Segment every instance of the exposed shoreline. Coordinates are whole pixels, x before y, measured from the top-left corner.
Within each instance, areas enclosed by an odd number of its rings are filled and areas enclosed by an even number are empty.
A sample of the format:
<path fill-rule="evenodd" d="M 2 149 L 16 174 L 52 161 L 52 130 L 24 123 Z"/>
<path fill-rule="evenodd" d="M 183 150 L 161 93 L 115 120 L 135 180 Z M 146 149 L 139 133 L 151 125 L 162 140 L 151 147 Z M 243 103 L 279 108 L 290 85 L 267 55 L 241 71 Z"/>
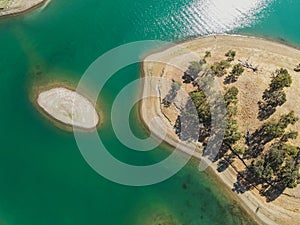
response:
<path fill-rule="evenodd" d="M 49 3 L 51 1 L 49 0 L 12 0 L 12 3 L 8 3 L 8 8 L 6 8 L 2 10 L 0 10 L 0 19 L 9 17 L 21 15 L 29 12 L 33 10 Z"/>
<path fill-rule="evenodd" d="M 248 49 L 260 51 L 271 52 L 280 55 L 283 51 L 285 56 L 295 60 L 289 63 L 295 63 L 299 59 L 300 63 L 300 50 L 277 42 L 255 37 L 247 37 L 239 35 L 223 35 L 213 36 L 186 41 L 184 42 L 178 43 L 178 46 L 194 51 L 200 54 L 199 57 L 208 49 L 217 47 L 223 45 L 230 49 L 235 48 Z M 296 212 L 286 208 L 280 204 L 289 200 L 286 194 L 273 202 L 267 204 L 265 199 L 259 195 L 258 191 L 254 189 L 243 194 L 238 194 L 232 193 L 232 196 L 240 202 L 240 204 L 254 220 L 260 224 L 293 224 L 300 219 L 300 212 Z M 159 116 L 163 121 L 167 123 L 161 110 L 161 104 L 157 98 L 147 98 L 142 101 L 139 108 L 140 117 L 147 129 L 160 138 L 160 128 L 159 124 L 153 125 L 150 128 L 150 121 L 153 116 Z M 184 58 L 181 54 L 175 51 L 172 54 L 172 46 L 171 48 L 163 50 L 157 53 L 153 53 L 145 58 L 142 67 L 143 76 L 164 77 L 166 71 L 164 71 L 157 75 L 155 72 L 151 75 L 149 75 L 149 67 L 151 59 L 165 58 L 161 61 L 168 61 L 168 60 L 174 64 L 179 61 L 178 57 L 182 56 Z M 218 177 L 221 182 L 230 190 L 233 188 L 233 183 L 236 182 L 237 173 L 231 165 L 226 171 L 220 173 L 216 171 L 217 164 L 215 163 L 211 165 L 211 170 L 214 175 Z M 168 136 L 163 139 L 168 145 L 173 146 L 178 142 L 178 138 L 175 133 L 168 132 Z M 201 153 L 197 152 L 193 153 L 184 148 L 184 152 L 191 155 L 195 158 L 201 160 Z M 184 59 L 180 67 L 187 67 L 186 63 L 189 61 L 193 61 L 195 59 Z M 147 91 L 149 84 L 144 84 L 142 94 L 144 97 Z M 300 205 L 300 199 L 293 198 L 298 209 Z M 156 72 L 161 71 L 152 64 L 152 70 L 157 69 Z M 278 67 L 283 66 L 284 63 L 279 62 Z M 161 70 L 165 66 L 158 66 Z M 172 75 L 168 75 L 168 79 L 172 78 Z"/>
<path fill-rule="evenodd" d="M 55 117 L 55 116 L 50 114 L 45 108 L 40 105 L 38 101 L 40 94 L 49 91 L 59 88 L 61 88 L 71 92 L 76 92 L 76 90 L 73 86 L 76 84 L 61 82 L 54 82 L 52 81 L 51 83 L 43 84 L 35 88 L 30 90 L 30 100 L 37 110 L 42 116 L 42 120 L 52 126 L 53 125 L 57 127 L 62 130 L 69 132 L 73 132 L 74 129 L 77 129 L 83 132 L 88 132 L 94 129 L 98 129 L 101 125 L 103 122 L 103 116 L 101 108 L 98 102 L 97 103 L 93 108 L 95 112 L 98 119 L 96 124 L 95 122 L 94 126 L 88 127 L 78 125 L 74 124 L 74 125 L 66 123 L 56 118 Z M 81 93 L 77 95 L 79 95 L 86 100 L 86 101 L 90 103 L 90 100 L 87 93 Z"/>

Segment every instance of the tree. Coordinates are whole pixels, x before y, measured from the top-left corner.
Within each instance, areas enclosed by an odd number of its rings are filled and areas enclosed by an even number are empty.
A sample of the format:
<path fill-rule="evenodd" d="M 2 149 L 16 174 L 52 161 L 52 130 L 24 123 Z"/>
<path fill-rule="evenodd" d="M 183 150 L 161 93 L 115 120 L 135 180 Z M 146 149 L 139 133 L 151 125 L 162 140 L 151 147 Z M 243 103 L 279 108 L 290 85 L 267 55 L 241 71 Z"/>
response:
<path fill-rule="evenodd" d="M 258 178 L 262 179 L 263 177 L 264 170 L 264 166 L 265 162 L 264 159 L 258 159 L 257 161 L 250 166 L 250 170 L 256 175 L 257 175 Z"/>
<path fill-rule="evenodd" d="M 292 82 L 292 78 L 291 76 L 286 69 L 281 68 L 277 70 L 276 70 L 275 74 L 277 74 L 272 78 L 270 86 L 270 90 L 280 90 L 284 88 L 285 87 L 290 87 L 290 86 Z"/>
<path fill-rule="evenodd" d="M 210 51 L 206 51 L 205 54 L 204 59 L 207 59 L 205 58 L 211 57 L 211 52 Z"/>
<path fill-rule="evenodd" d="M 273 170 L 274 171 L 278 172 L 283 163 L 285 159 L 285 155 L 283 150 L 280 149 L 280 146 L 276 145 L 273 145 L 270 149 L 267 157 L 267 161 L 270 165 Z"/>
<path fill-rule="evenodd" d="M 226 123 L 226 128 L 224 136 L 224 141 L 228 144 L 232 145 L 234 144 L 241 139 L 242 135 L 241 134 L 238 130 L 238 125 L 237 120 L 231 118 L 227 118 Z"/>
<path fill-rule="evenodd" d="M 226 68 L 227 70 L 230 66 L 230 64 L 227 60 L 223 60 L 219 62 L 215 62 L 211 67 L 211 70 L 213 74 L 213 75 L 218 76 L 222 76 L 226 74 Z"/>
<path fill-rule="evenodd" d="M 230 87 L 232 88 L 227 89 L 224 96 L 224 100 L 227 106 L 228 105 L 232 103 L 233 104 L 237 104 L 238 99 L 237 96 L 239 92 L 238 88 L 234 87 Z"/>
<path fill-rule="evenodd" d="M 280 137 L 284 134 L 284 129 L 279 123 L 274 120 L 270 120 L 272 121 L 267 122 L 263 125 L 263 129 L 264 129 L 266 135 L 267 135 L 272 139 Z"/>
<path fill-rule="evenodd" d="M 286 69 L 280 68 L 275 71 L 275 75 L 272 78 L 269 88 L 264 91 L 263 98 L 266 102 L 259 102 L 259 114 L 258 118 L 262 120 L 263 119 L 265 119 L 269 117 L 276 111 L 276 107 L 279 106 L 283 105 L 286 101 L 286 95 L 283 89 L 283 88 L 288 87 L 290 87 L 292 82 L 292 78 Z"/>
<path fill-rule="evenodd" d="M 234 74 L 238 76 L 242 74 L 244 71 L 244 70 L 243 66 L 239 63 L 235 65 L 234 66 L 232 70 L 232 74 Z"/>
<path fill-rule="evenodd" d="M 282 136 L 281 141 L 282 142 L 286 142 L 290 139 L 296 139 L 298 136 L 298 132 L 296 131 L 290 131 L 288 132 Z"/>
<path fill-rule="evenodd" d="M 293 146 L 294 145 L 286 144 L 286 143 L 282 145 L 282 149 L 287 156 L 292 157 L 296 157 L 298 153 L 298 151 L 297 147 Z"/>
<path fill-rule="evenodd" d="M 230 61 L 233 61 L 236 55 L 236 52 L 232 50 L 230 50 L 224 55 L 229 58 L 226 60 Z"/>
<path fill-rule="evenodd" d="M 291 112 L 285 115 L 282 115 L 279 121 L 279 125 L 283 128 L 286 128 L 289 124 L 294 125 L 299 119 L 296 115 L 295 117 L 295 113 L 296 112 L 292 111 Z"/>
<path fill-rule="evenodd" d="M 208 103 L 207 98 L 203 92 L 201 91 L 195 91 L 190 93 L 190 96 L 193 103 L 196 108 L 199 118 L 200 123 L 203 123 L 208 124 L 210 121 L 211 117 L 210 108 Z"/>
<path fill-rule="evenodd" d="M 269 180 L 274 176 L 274 172 L 271 166 L 269 165 L 271 164 L 266 164 L 266 165 L 263 172 L 263 177 L 261 177 L 267 180 Z"/>
<path fill-rule="evenodd" d="M 239 63 L 235 65 L 234 66 L 230 74 L 226 77 L 225 82 L 226 83 L 231 83 L 236 82 L 238 78 L 244 71 L 244 70 L 243 66 Z"/>
<path fill-rule="evenodd" d="M 228 106 L 227 104 L 226 111 L 226 116 L 228 117 L 232 117 L 237 115 L 237 106 L 233 104 L 229 104 Z"/>
<path fill-rule="evenodd" d="M 275 108 L 275 107 L 283 105 L 286 101 L 286 95 L 284 91 L 282 90 L 277 90 L 273 91 L 269 90 L 265 90 L 263 95 L 263 99 L 266 101 L 267 105 L 271 106 Z"/>
<path fill-rule="evenodd" d="M 237 154 L 241 154 L 241 155 L 245 153 L 246 150 L 244 146 L 237 145 L 233 147 L 233 151 Z"/>
<path fill-rule="evenodd" d="M 299 166 L 294 164 L 296 163 L 293 161 L 287 161 L 287 162 L 281 173 L 280 179 L 281 177 L 281 183 L 286 187 L 291 188 L 295 188 L 299 182 L 300 177 L 299 170 Z"/>

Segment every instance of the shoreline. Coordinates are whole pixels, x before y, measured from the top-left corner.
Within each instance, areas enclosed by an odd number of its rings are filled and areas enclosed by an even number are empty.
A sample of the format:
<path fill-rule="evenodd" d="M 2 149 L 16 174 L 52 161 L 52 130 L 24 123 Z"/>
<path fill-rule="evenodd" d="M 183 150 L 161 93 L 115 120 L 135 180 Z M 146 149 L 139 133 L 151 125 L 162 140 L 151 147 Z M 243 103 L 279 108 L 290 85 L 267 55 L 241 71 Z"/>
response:
<path fill-rule="evenodd" d="M 248 191 L 242 194 L 234 193 L 231 189 L 233 188 L 233 184 L 236 180 L 237 173 L 231 165 L 228 169 L 221 173 L 216 171 L 217 163 L 213 163 L 209 168 L 208 172 L 218 178 L 224 189 L 226 189 L 232 193 L 233 198 L 238 200 L 240 205 L 249 215 L 253 220 L 260 224 L 278 224 L 280 218 L 288 224 L 292 222 L 285 221 L 285 218 L 281 218 L 282 214 L 287 214 L 283 217 L 290 216 L 291 218 L 297 214 L 297 218 L 300 218 L 300 214 L 275 205 L 273 202 L 269 203 L 254 190 Z M 280 50 L 278 54 L 282 51 L 281 47 L 290 48 L 294 49 L 294 51 L 299 51 L 300 49 L 290 45 L 273 40 L 265 39 L 261 37 L 252 37 L 241 35 L 211 35 L 203 37 L 176 43 L 177 46 L 189 48 L 191 44 L 198 45 L 198 49 L 205 48 L 205 43 L 201 47 L 201 42 L 204 42 L 208 39 L 211 39 L 214 44 L 214 37 L 227 39 L 247 39 L 246 42 L 253 42 L 254 45 L 255 41 L 269 43 L 262 48 L 271 52 Z M 151 127 L 150 129 L 150 120 L 152 116 L 158 116 L 162 118 L 162 112 L 160 109 L 160 104 L 158 100 L 143 99 L 139 106 L 139 113 L 140 119 L 147 130 L 152 131 L 155 136 L 160 137 L 158 129 Z M 161 54 L 163 59 L 163 57 L 168 58 L 163 53 L 170 51 L 175 47 L 172 47 L 152 53 L 145 58 L 142 64 L 142 77 L 150 76 L 147 73 L 146 68 L 151 60 L 146 61 L 153 56 Z M 172 134 L 163 139 L 166 144 L 173 147 L 178 141 Z M 190 154 L 194 158 L 201 161 L 201 154 L 197 154 L 183 150 L 186 154 Z M 143 84 L 142 92 L 142 96 L 144 96 L 148 84 Z M 176 56 L 169 56 L 171 61 Z M 180 53 L 178 56 L 175 51 L 174 55 L 180 57 Z M 292 51 L 288 53 L 292 55 Z"/>
<path fill-rule="evenodd" d="M 10 8 L 0 10 L 0 20 L 6 18 L 18 16 L 26 14 L 34 10 L 43 6 L 45 6 L 50 3 L 51 0 L 20 0 L 19 1 L 18 3 L 22 2 L 20 3 L 24 5 L 18 6 L 13 6 Z M 23 2 L 25 1 L 25 3 Z"/>

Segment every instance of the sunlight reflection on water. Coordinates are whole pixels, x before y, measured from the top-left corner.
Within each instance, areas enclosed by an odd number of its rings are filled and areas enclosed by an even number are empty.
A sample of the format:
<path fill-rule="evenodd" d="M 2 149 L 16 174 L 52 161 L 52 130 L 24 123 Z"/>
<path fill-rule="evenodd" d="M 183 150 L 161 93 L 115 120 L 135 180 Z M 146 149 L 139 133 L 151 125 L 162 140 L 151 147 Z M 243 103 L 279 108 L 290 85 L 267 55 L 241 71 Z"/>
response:
<path fill-rule="evenodd" d="M 189 36 L 210 34 L 215 33 L 224 33 L 239 28 L 250 26 L 263 17 L 266 13 L 260 14 L 273 0 L 197 0 L 185 5 L 179 10 L 169 10 L 169 13 L 157 17 L 155 20 L 156 25 L 159 25 L 164 33 L 164 37 L 168 32 L 176 30 L 176 36 L 180 38 Z M 151 30 L 151 25 L 149 24 L 146 28 Z"/>

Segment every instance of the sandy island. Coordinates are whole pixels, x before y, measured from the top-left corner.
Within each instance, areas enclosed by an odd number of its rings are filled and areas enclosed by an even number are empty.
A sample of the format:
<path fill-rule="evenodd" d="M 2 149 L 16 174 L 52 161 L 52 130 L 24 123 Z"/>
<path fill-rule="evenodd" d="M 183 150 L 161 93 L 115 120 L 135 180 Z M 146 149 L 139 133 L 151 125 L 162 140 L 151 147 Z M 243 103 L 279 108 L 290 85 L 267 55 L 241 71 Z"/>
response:
<path fill-rule="evenodd" d="M 150 80 L 144 84 L 143 95 L 146 96 L 151 92 L 155 92 L 158 97 L 144 98 L 141 103 L 140 110 L 141 117 L 147 128 L 159 137 L 162 124 L 153 124 L 152 118 L 159 116 L 163 122 L 168 135 L 164 140 L 171 145 L 175 145 L 179 140 L 174 130 L 175 121 L 178 115 L 178 110 L 172 105 L 168 108 L 164 108 L 161 101 L 165 98 L 171 87 L 156 82 L 157 78 L 165 78 L 180 83 L 182 88 L 188 92 L 193 90 L 191 84 L 184 84 L 182 79 L 183 73 L 188 68 L 190 61 L 198 61 L 202 58 L 206 51 L 210 51 L 212 56 L 208 61 L 210 65 L 219 60 L 225 59 L 224 54 L 231 49 L 238 53 L 233 63 L 238 63 L 238 60 L 246 61 L 258 67 L 258 71 L 254 73 L 252 69 L 246 69 L 244 73 L 234 85 L 239 89 L 238 101 L 238 113 L 237 118 L 239 125 L 240 132 L 244 135 L 249 127 L 253 131 L 262 125 L 263 121 L 257 120 L 258 108 L 257 102 L 262 98 L 263 91 L 269 86 L 272 73 L 277 69 L 282 67 L 288 70 L 293 79 L 292 86 L 286 90 L 287 102 L 283 105 L 278 107 L 274 116 L 275 118 L 284 113 L 294 110 L 299 117 L 300 113 L 300 73 L 294 72 L 294 67 L 300 63 L 300 50 L 288 46 L 283 44 L 254 37 L 234 36 L 225 35 L 223 36 L 211 36 L 181 43 L 176 46 L 151 55 L 145 58 L 143 65 L 143 72 L 145 77 L 150 78 Z M 276 200 L 269 202 L 259 193 L 260 187 L 256 187 L 242 194 L 232 193 L 233 198 L 235 198 L 254 220 L 260 224 L 299 224 L 300 218 L 300 184 L 298 187 L 293 189 L 286 189 Z M 237 173 L 243 169 L 244 165 L 238 158 L 223 173 L 216 170 L 218 166 L 217 162 L 212 164 L 211 169 L 222 182 L 231 190 L 237 180 Z M 197 151 L 193 153 L 187 149 L 182 150 L 201 160 L 202 146 L 199 146 Z M 300 131 L 300 122 L 299 121 L 293 126 L 293 130 Z M 300 146 L 300 139 L 299 135 L 297 139 L 292 141 L 295 145 Z M 178 105 L 182 104 L 180 96 L 174 101 Z M 223 80 L 216 78 L 222 88 Z M 169 63 L 158 63 L 156 61 L 163 61 Z M 183 49 L 188 51 L 178 50 L 178 46 Z M 193 54 L 185 53 L 192 50 Z M 151 77 L 155 78 L 152 83 Z"/>
<path fill-rule="evenodd" d="M 99 121 L 99 117 L 94 107 L 90 101 L 81 95 L 74 91 L 64 88 L 60 87 L 58 88 L 53 88 L 49 90 L 41 92 L 38 96 L 37 101 L 38 106 L 52 118 L 64 124 L 84 129 L 93 129 L 98 125 Z"/>
<path fill-rule="evenodd" d="M 0 0 L 0 17 L 17 15 L 23 13 L 24 13 L 33 9 L 41 6 L 50 1 L 48 0 Z"/>

